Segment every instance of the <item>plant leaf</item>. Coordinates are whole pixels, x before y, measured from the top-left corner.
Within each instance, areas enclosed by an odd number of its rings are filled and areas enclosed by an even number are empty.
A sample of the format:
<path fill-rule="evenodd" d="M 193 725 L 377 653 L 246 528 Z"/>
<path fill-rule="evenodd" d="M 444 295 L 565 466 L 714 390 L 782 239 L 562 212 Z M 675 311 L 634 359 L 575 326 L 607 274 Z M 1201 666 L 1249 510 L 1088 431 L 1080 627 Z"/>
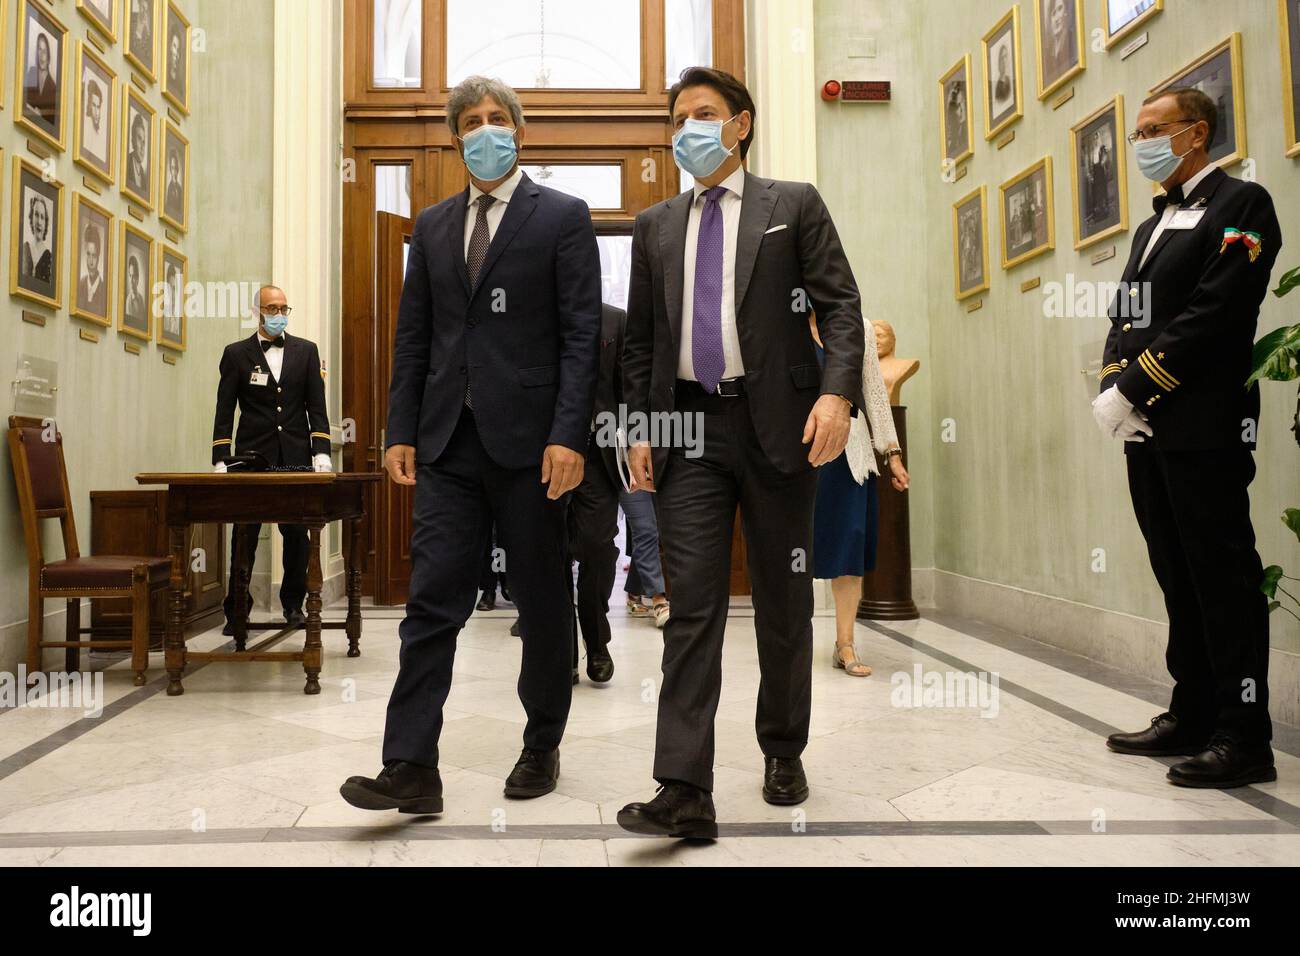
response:
<path fill-rule="evenodd" d="M 1300 285 L 1300 266 L 1285 274 L 1282 278 L 1278 288 L 1274 290 L 1274 294 L 1279 297 L 1284 296 Z"/>
<path fill-rule="evenodd" d="M 1246 383 L 1247 389 L 1258 380 L 1290 381 L 1300 377 L 1300 372 L 1297 368 L 1297 358 L 1300 353 L 1300 324 L 1273 330 L 1255 343 L 1252 358 L 1253 371 Z"/>
<path fill-rule="evenodd" d="M 1281 606 L 1281 602 L 1275 600 L 1268 603 L 1268 611 L 1270 614 Z"/>
<path fill-rule="evenodd" d="M 1276 592 L 1279 581 L 1283 576 L 1284 572 L 1282 567 L 1274 565 L 1265 569 L 1263 580 L 1260 586 L 1260 591 L 1271 599 L 1276 598 Z"/>
<path fill-rule="evenodd" d="M 1282 517 L 1283 523 L 1295 533 L 1300 540 L 1300 509 L 1294 508 L 1287 508 Z"/>

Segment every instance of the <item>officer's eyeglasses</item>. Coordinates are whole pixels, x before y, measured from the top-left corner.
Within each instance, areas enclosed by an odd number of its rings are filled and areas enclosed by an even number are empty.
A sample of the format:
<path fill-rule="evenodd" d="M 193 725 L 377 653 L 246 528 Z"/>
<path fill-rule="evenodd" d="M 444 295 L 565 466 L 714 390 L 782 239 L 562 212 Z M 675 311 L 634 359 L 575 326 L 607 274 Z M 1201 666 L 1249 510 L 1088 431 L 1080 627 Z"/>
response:
<path fill-rule="evenodd" d="M 1197 120 L 1185 119 L 1147 125 L 1132 132 L 1127 136 L 1128 142 L 1132 145 L 1136 144 L 1139 140 L 1143 140 L 1155 138 L 1160 135 L 1159 131 L 1163 128 L 1175 125 L 1179 123 L 1193 123 Z"/>
<path fill-rule="evenodd" d="M 262 308 L 262 314 L 267 316 L 278 315 L 282 315 L 286 317 L 291 316 L 292 308 L 286 305 L 281 307 L 271 306 Z"/>

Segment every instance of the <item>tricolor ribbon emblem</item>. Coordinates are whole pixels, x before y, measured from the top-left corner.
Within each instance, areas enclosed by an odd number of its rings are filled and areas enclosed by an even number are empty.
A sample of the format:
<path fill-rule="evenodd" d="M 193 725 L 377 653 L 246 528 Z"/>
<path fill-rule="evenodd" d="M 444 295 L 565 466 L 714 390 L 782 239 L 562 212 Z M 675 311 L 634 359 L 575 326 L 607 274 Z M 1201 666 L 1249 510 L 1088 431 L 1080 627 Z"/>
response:
<path fill-rule="evenodd" d="M 1225 253 L 1230 244 L 1240 241 L 1248 251 L 1249 261 L 1253 263 L 1259 256 L 1262 244 L 1262 237 L 1258 232 L 1244 231 L 1234 228 L 1225 228 L 1223 241 L 1219 254 Z"/>

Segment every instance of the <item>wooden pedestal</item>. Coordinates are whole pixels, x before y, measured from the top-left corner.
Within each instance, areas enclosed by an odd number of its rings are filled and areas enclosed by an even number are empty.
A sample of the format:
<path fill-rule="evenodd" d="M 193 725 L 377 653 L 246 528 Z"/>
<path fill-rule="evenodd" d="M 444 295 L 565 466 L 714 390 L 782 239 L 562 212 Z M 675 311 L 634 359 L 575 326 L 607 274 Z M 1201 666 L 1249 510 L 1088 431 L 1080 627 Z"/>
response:
<path fill-rule="evenodd" d="M 919 618 L 919 612 L 912 598 L 912 586 L 910 544 L 909 498 L 907 493 L 895 491 L 890 481 L 888 469 L 878 462 L 881 472 L 877 485 L 879 506 L 877 558 L 876 569 L 865 574 L 857 617 L 863 619 L 886 620 L 907 620 Z M 907 460 L 906 406 L 894 406 L 891 410 L 905 465 Z"/>

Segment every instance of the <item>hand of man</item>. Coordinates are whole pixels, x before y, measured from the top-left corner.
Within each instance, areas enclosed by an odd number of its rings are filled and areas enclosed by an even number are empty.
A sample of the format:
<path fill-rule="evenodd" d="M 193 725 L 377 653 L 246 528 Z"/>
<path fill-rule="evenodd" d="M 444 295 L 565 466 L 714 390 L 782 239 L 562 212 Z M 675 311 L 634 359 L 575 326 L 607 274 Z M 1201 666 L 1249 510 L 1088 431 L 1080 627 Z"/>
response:
<path fill-rule="evenodd" d="M 808 458 L 813 467 L 819 467 L 836 459 L 843 452 L 848 440 L 850 425 L 849 404 L 839 395 L 823 394 L 818 400 L 809 414 L 802 437 L 802 443 L 812 445 Z"/>
<path fill-rule="evenodd" d="M 325 473 L 332 472 L 332 462 L 328 455 L 324 454 L 316 454 L 313 458 L 313 471 L 317 473 Z"/>
<path fill-rule="evenodd" d="M 565 446 L 554 444 L 545 447 L 541 477 L 541 483 L 550 485 L 546 496 L 552 500 L 557 500 L 581 483 L 584 473 L 585 457 L 578 452 Z"/>
<path fill-rule="evenodd" d="M 648 443 L 639 443 L 631 447 L 628 451 L 628 469 L 631 483 L 628 491 L 635 492 L 642 491 L 654 493 L 656 489 L 654 483 L 652 449 Z"/>
<path fill-rule="evenodd" d="M 1133 410 L 1133 406 L 1118 390 L 1115 386 L 1111 386 L 1097 397 L 1092 403 L 1094 418 L 1105 437 L 1117 437 L 1117 431 Z"/>
<path fill-rule="evenodd" d="M 1145 417 L 1135 410 L 1130 412 L 1126 418 L 1118 427 L 1114 436 L 1126 442 L 1132 441 L 1141 443 L 1145 441 L 1145 436 L 1151 436 L 1153 432 Z"/>
<path fill-rule="evenodd" d="M 227 473 L 227 467 L 225 462 L 218 462 L 213 469 L 214 473 L 223 474 Z"/>
<path fill-rule="evenodd" d="M 385 467 L 392 481 L 399 485 L 414 486 L 416 482 L 416 472 L 415 447 L 411 445 L 394 444 L 385 451 Z"/>

